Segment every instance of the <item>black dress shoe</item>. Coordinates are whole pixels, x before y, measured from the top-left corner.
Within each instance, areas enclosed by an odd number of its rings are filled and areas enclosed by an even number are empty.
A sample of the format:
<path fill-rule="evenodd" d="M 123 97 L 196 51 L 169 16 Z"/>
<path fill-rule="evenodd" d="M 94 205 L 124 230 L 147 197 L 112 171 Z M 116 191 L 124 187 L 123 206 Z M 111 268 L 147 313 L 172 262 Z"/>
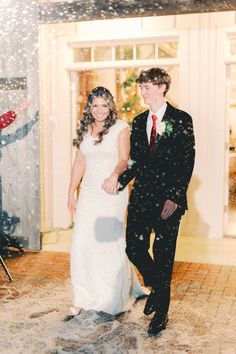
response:
<path fill-rule="evenodd" d="M 154 290 L 152 290 L 146 302 L 143 313 L 146 315 L 149 315 L 156 311 L 156 303 L 155 299 L 156 295 Z"/>
<path fill-rule="evenodd" d="M 156 335 L 161 332 L 161 331 L 166 329 L 166 326 L 168 322 L 168 317 L 167 315 L 161 316 L 156 313 L 155 313 L 149 325 L 148 332 L 148 334 L 153 336 Z"/>

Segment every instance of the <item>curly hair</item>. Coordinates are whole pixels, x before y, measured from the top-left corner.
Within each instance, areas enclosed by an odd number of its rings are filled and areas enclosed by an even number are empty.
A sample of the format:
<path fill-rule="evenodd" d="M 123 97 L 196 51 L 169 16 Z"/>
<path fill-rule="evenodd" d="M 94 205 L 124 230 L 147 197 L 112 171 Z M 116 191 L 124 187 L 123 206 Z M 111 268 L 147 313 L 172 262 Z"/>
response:
<path fill-rule="evenodd" d="M 165 96 L 169 89 L 171 83 L 171 79 L 169 74 L 163 69 L 159 68 L 155 67 L 157 68 L 153 68 L 146 70 L 141 71 L 140 75 L 139 76 L 136 80 L 136 82 L 140 84 L 150 82 L 154 85 L 161 85 L 165 84 L 166 86 L 165 93 L 164 91 L 164 96 Z"/>
<path fill-rule="evenodd" d="M 77 130 L 77 138 L 73 140 L 73 146 L 79 147 L 82 141 L 84 136 L 88 131 L 90 125 L 95 122 L 95 120 L 91 113 L 92 103 L 95 97 L 102 97 L 107 103 L 109 107 L 109 114 L 104 123 L 103 130 L 98 133 L 98 137 L 95 141 L 95 145 L 101 143 L 104 135 L 108 133 L 111 126 L 115 124 L 117 117 L 117 112 L 114 101 L 113 97 L 110 91 L 104 87 L 98 86 L 91 91 L 88 96 L 87 102 L 84 110 L 83 115 L 80 121 L 80 126 Z"/>

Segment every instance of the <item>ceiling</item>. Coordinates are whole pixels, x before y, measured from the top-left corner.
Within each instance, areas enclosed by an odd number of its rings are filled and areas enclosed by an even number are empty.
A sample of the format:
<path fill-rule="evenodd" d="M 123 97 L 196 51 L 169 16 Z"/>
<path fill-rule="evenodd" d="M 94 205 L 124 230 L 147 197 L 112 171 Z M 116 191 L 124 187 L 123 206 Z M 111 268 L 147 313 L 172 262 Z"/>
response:
<path fill-rule="evenodd" d="M 130 17 L 159 16 L 178 14 L 211 12 L 232 11 L 236 11 L 236 0 L 155 0 L 109 0 L 105 1 L 97 0 L 88 0 L 56 2 L 52 0 L 47 1 L 41 0 L 39 7 L 39 17 L 41 23 L 61 22 L 84 21 L 99 19 L 128 18 Z"/>

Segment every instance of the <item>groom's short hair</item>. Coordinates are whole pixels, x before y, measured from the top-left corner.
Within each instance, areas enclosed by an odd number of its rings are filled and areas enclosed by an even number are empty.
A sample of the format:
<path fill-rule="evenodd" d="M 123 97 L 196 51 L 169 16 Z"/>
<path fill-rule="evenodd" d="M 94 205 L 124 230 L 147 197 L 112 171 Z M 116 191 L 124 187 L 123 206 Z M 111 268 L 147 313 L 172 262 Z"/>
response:
<path fill-rule="evenodd" d="M 141 71 L 140 75 L 139 76 L 136 80 L 136 82 L 140 84 L 150 82 L 154 85 L 160 85 L 164 84 L 166 85 L 166 89 L 164 93 L 164 95 L 168 92 L 171 82 L 171 78 L 169 74 L 163 69 L 156 67 L 157 68 L 153 68 L 146 70 Z"/>

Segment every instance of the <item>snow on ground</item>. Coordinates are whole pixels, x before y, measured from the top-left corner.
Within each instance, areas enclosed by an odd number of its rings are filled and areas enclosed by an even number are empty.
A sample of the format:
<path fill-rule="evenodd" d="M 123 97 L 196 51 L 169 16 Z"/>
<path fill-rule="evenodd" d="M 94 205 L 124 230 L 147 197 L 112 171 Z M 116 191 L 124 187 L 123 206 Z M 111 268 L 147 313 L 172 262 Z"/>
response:
<path fill-rule="evenodd" d="M 145 299 L 139 300 L 133 307 L 131 311 L 116 317 L 94 311 L 84 311 L 69 322 L 63 321 L 72 296 L 70 282 L 57 280 L 44 287 L 30 289 L 24 286 L 17 290 L 12 287 L 5 286 L 0 306 L 0 353 L 5 354 L 50 354 L 82 353 L 91 354 L 153 354 L 157 353 L 166 354 L 236 354 L 236 348 L 235 336 L 236 330 L 236 321 L 232 314 L 215 316 L 215 303 L 211 309 L 208 303 L 201 302 L 201 306 L 192 305 L 188 302 L 173 300 L 171 304 L 170 319 L 166 330 L 157 337 L 149 337 L 146 332 L 150 318 L 142 314 Z"/>

